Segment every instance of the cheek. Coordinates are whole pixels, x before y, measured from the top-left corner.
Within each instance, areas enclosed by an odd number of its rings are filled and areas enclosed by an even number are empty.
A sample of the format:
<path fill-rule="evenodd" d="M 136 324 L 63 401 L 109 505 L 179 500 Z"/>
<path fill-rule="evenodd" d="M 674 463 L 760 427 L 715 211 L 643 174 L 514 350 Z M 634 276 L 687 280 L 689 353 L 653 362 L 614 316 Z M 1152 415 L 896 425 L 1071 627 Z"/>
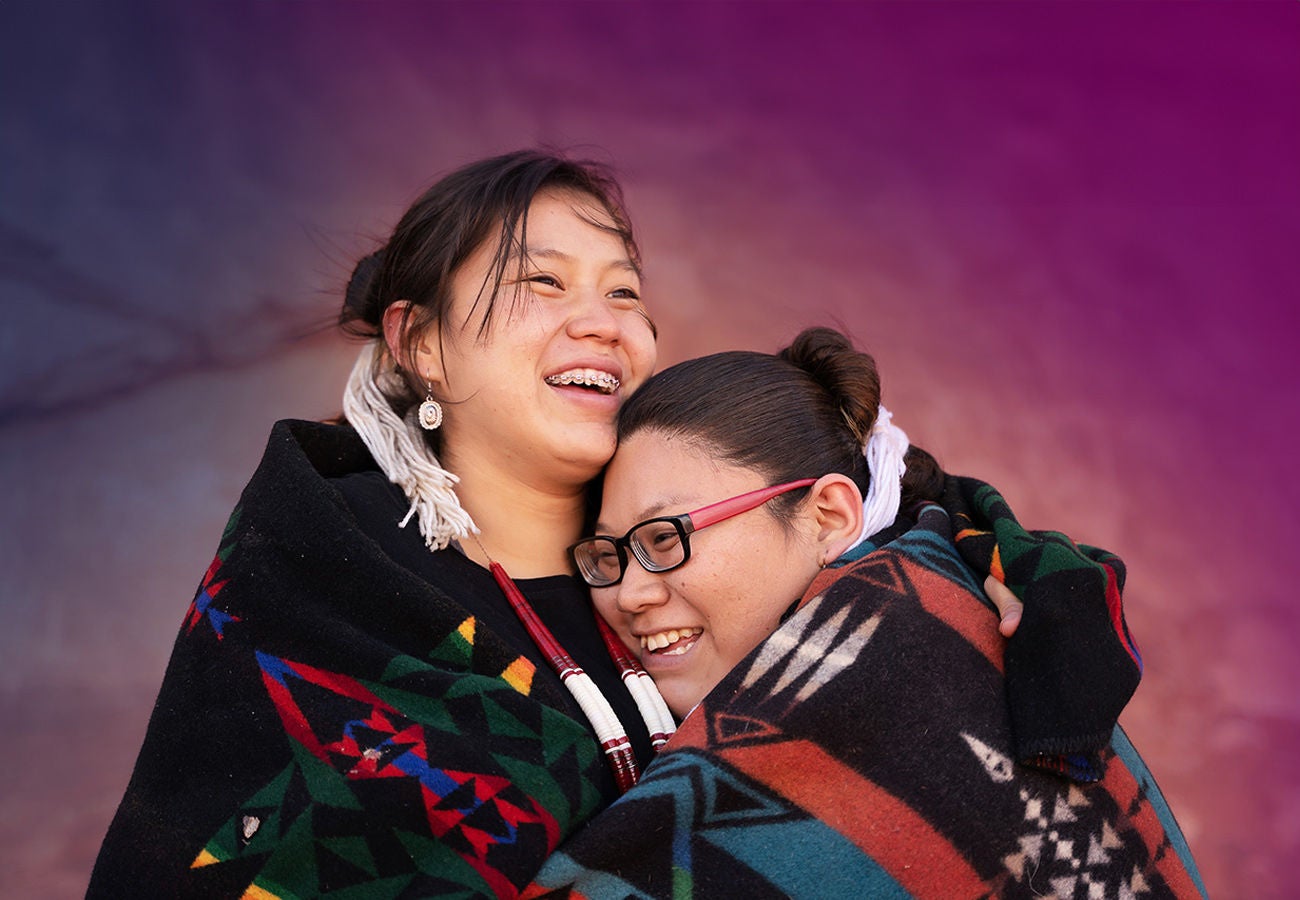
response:
<path fill-rule="evenodd" d="M 750 609 L 752 610 L 736 610 L 733 616 L 723 620 L 714 630 L 714 643 L 721 664 L 728 670 L 735 666 L 776 629 L 780 615 L 769 616 L 766 610 Z"/>
<path fill-rule="evenodd" d="M 693 584 L 682 583 L 683 596 L 698 598 L 693 606 L 704 615 L 716 654 L 728 668 L 738 662 L 776 627 L 780 613 L 769 614 L 773 605 L 760 596 L 765 586 L 761 573 L 750 569 L 738 559 L 731 568 L 712 573 L 713 577 L 697 578 Z M 749 577 L 737 577 L 741 572 L 750 572 Z"/>
<path fill-rule="evenodd" d="M 639 640 L 632 635 L 630 628 L 630 616 L 620 610 L 617 604 L 618 593 L 616 589 L 591 589 L 591 595 L 593 606 L 596 612 L 615 632 L 626 646 L 634 652 L 640 652 Z"/>
<path fill-rule="evenodd" d="M 624 617 L 619 611 L 617 605 L 618 593 L 616 589 L 604 588 L 592 588 L 590 591 L 592 603 L 596 611 L 600 615 L 610 624 L 616 626 L 617 621 Z"/>
<path fill-rule="evenodd" d="M 657 360 L 657 344 L 649 325 L 639 314 L 633 314 L 636 320 L 627 322 L 623 330 L 623 342 L 631 364 L 636 388 L 645 381 L 653 371 Z"/>
<path fill-rule="evenodd" d="M 795 590 L 795 582 L 799 579 L 784 564 L 771 567 L 762 564 L 773 558 L 764 552 L 759 557 L 747 561 L 736 560 L 734 568 L 718 573 L 718 579 L 708 585 L 701 585 L 696 596 L 713 598 L 708 613 L 715 646 L 720 659 L 729 668 L 737 664 L 754 648 L 779 627 L 781 615 L 802 592 L 802 588 Z"/>

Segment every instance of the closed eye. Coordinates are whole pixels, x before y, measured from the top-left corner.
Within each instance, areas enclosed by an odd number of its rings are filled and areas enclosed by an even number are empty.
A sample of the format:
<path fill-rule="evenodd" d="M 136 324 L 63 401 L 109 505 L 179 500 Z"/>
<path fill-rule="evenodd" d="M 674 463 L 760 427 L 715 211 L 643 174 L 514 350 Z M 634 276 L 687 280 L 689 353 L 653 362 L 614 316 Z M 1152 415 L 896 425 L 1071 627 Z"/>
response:
<path fill-rule="evenodd" d="M 639 293 L 636 289 L 624 286 L 609 291 L 606 295 L 613 308 L 626 311 L 643 311 L 643 304 Z"/>
<path fill-rule="evenodd" d="M 666 550 L 677 546 L 680 541 L 680 539 L 675 529 L 671 529 L 653 535 L 651 543 L 656 550 Z"/>

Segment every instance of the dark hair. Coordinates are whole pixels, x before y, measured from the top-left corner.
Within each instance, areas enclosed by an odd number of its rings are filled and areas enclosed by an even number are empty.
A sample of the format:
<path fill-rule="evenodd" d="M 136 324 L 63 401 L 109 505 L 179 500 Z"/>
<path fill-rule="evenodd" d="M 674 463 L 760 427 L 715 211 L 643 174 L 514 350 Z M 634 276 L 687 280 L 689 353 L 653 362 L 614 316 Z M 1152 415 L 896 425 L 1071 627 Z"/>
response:
<path fill-rule="evenodd" d="M 495 239 L 496 248 L 484 287 L 487 305 L 480 335 L 489 327 L 508 264 L 515 255 L 524 267 L 528 210 L 535 196 L 545 188 L 564 189 L 588 196 L 604 209 L 611 221 L 590 223 L 621 237 L 633 265 L 640 269 L 640 258 L 618 184 L 609 169 L 597 162 L 571 160 L 541 151 L 523 150 L 471 163 L 441 178 L 410 206 L 382 247 L 359 261 L 347 286 L 338 325 L 349 334 L 370 338 L 382 337 L 384 312 L 396 301 L 408 300 L 409 341 L 430 325 L 442 322 L 449 308 L 451 280 L 462 264 L 486 241 Z M 399 354 L 398 365 L 405 365 L 404 352 Z"/>
<path fill-rule="evenodd" d="M 679 363 L 653 376 L 619 411 L 618 436 L 620 442 L 645 429 L 705 443 L 721 460 L 762 472 L 772 485 L 836 472 L 851 478 L 865 495 L 871 479 L 861 446 L 876 420 L 880 404 L 880 382 L 874 359 L 869 354 L 855 350 L 847 336 L 828 328 L 809 328 L 798 335 L 790 346 L 774 355 L 748 351 L 728 351 Z M 907 471 L 902 484 L 902 509 L 921 501 L 940 498 L 944 476 L 933 456 L 914 446 L 906 454 Z M 772 511 L 779 516 L 788 514 L 806 494 L 794 491 L 771 502 Z"/>

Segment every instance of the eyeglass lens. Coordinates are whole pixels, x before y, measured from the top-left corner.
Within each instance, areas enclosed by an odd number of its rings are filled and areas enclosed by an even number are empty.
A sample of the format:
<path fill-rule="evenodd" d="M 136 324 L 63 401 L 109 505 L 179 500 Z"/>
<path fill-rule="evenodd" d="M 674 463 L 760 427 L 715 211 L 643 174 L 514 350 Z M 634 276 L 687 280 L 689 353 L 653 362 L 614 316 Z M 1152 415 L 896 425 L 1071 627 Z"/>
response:
<path fill-rule="evenodd" d="M 595 586 L 611 584 L 621 579 L 624 570 L 619 544 L 626 542 L 641 564 L 649 571 L 660 572 L 677 567 L 685 561 L 687 550 L 678 525 L 670 520 L 652 520 L 637 526 L 624 540 L 597 536 L 577 546 L 575 555 L 586 579 Z"/>
<path fill-rule="evenodd" d="M 674 522 L 668 521 L 651 521 L 634 530 L 628 540 L 634 552 L 647 569 L 654 571 L 664 571 L 681 564 L 685 558 L 685 549 L 682 536 Z"/>
<path fill-rule="evenodd" d="M 619 549 L 615 538 L 595 537 L 576 545 L 574 549 L 574 557 L 578 564 L 584 579 L 592 586 L 610 585 L 619 579 L 622 568 Z"/>

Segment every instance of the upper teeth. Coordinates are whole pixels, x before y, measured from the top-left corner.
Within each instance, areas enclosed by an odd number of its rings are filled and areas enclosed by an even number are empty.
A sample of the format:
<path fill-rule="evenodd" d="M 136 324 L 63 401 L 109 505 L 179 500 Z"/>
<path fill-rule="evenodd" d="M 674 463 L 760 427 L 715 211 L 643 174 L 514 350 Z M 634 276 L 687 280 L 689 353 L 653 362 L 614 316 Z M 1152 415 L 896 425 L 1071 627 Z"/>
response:
<path fill-rule="evenodd" d="M 654 634 L 641 636 L 640 641 L 641 647 L 652 651 L 662 649 L 683 638 L 701 634 L 703 629 L 699 627 L 682 629 L 674 629 Z"/>
<path fill-rule="evenodd" d="M 545 382 L 552 385 L 567 384 L 577 384 L 591 386 L 605 393 L 613 393 L 620 385 L 620 380 L 608 372 L 587 368 L 570 370 L 546 377 Z"/>

